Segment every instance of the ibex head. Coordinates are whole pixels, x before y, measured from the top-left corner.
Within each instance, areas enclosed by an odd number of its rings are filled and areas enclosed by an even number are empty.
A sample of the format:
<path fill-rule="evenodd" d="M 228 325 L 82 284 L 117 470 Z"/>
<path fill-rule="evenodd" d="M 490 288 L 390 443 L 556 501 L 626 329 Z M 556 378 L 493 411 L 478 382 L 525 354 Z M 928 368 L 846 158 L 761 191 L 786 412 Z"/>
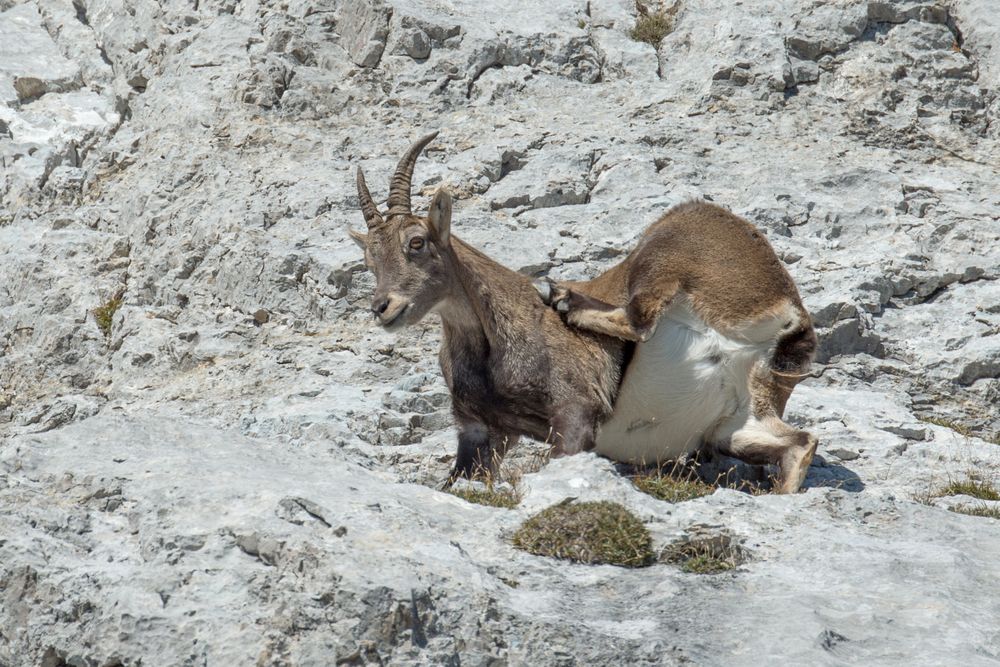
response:
<path fill-rule="evenodd" d="M 450 233 L 452 198 L 446 190 L 440 189 L 433 198 L 427 217 L 413 215 L 410 199 L 411 179 L 415 163 L 422 150 L 438 135 L 434 132 L 420 139 L 403 155 L 390 182 L 387 213 L 383 218 L 370 194 L 359 166 L 357 173 L 357 185 L 361 208 L 368 228 L 367 235 L 350 229 L 351 236 L 364 248 L 366 265 L 375 274 L 377 282 L 371 309 L 379 323 L 388 330 L 396 330 L 419 321 L 446 297 L 451 286 Z"/>

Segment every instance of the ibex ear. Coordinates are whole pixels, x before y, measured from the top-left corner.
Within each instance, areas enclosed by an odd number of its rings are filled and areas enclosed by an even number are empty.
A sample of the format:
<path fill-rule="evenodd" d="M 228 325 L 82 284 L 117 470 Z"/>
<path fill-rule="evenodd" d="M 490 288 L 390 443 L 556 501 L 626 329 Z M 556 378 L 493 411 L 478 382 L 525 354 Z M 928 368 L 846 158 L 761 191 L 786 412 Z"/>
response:
<path fill-rule="evenodd" d="M 428 216 L 432 233 L 442 246 L 447 246 L 450 241 L 450 229 L 452 209 L 452 197 L 447 189 L 441 188 L 435 194 L 432 200 L 429 211 Z"/>
<path fill-rule="evenodd" d="M 367 235 L 361 232 L 349 228 L 348 232 L 350 236 L 354 241 L 362 250 L 366 250 L 367 240 Z"/>

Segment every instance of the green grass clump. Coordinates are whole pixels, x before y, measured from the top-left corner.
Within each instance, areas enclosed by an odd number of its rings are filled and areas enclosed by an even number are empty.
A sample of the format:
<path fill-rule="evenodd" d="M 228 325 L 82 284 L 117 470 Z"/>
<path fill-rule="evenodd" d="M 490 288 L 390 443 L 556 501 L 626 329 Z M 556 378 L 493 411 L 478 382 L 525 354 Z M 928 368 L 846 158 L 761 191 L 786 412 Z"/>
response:
<path fill-rule="evenodd" d="M 915 501 L 930 506 L 937 506 L 936 500 L 945 497 L 966 495 L 984 501 L 1000 501 L 1000 489 L 991 481 L 983 479 L 978 471 L 970 471 L 964 479 L 952 480 L 942 486 L 925 491 L 914 496 Z M 966 504 L 947 507 L 950 511 L 975 516 L 996 518 L 1000 519 L 1000 507 L 994 507 L 981 503 L 974 505 Z"/>
<path fill-rule="evenodd" d="M 114 316 L 123 303 L 123 295 L 119 294 L 110 299 L 106 302 L 92 311 L 94 315 L 96 324 L 105 337 L 110 337 Z"/>
<path fill-rule="evenodd" d="M 981 500 L 996 501 L 1000 501 L 1000 491 L 991 483 L 987 481 L 974 479 L 970 479 L 958 481 L 951 481 L 932 495 L 937 497 L 962 495 L 970 496 Z"/>
<path fill-rule="evenodd" d="M 673 503 L 681 502 L 712 494 L 715 490 L 715 487 L 704 482 L 691 472 L 684 473 L 673 471 L 656 470 L 655 472 L 638 474 L 632 480 L 635 487 L 639 490 L 658 499 Z"/>
<path fill-rule="evenodd" d="M 977 517 L 982 517 L 1000 520 L 1000 508 L 984 505 L 961 505 L 950 507 L 950 511 Z"/>
<path fill-rule="evenodd" d="M 513 489 L 497 488 L 490 485 L 485 488 L 466 487 L 449 489 L 447 492 L 468 502 L 488 506 L 511 509 L 517 506 L 521 501 L 520 495 Z"/>
<path fill-rule="evenodd" d="M 736 568 L 736 564 L 730 559 L 716 557 L 710 554 L 700 554 L 691 557 L 683 561 L 681 565 L 682 569 L 686 572 L 696 574 L 716 574 Z"/>
<path fill-rule="evenodd" d="M 636 41 L 648 43 L 657 48 L 663 38 L 672 32 L 674 19 L 672 15 L 666 11 L 658 12 L 641 14 L 638 18 L 635 26 L 630 33 L 630 37 Z"/>
<path fill-rule="evenodd" d="M 729 537 L 725 535 L 700 538 L 673 545 L 665 550 L 661 556 L 661 560 L 678 565 L 686 572 L 696 574 L 717 574 L 731 570 L 747 560 L 746 554 L 739 546 L 735 545 Z"/>
<path fill-rule="evenodd" d="M 651 536 L 641 521 L 620 504 L 606 501 L 598 502 L 562 503 L 548 508 L 526 520 L 513 536 L 512 542 L 515 547 L 533 554 L 592 564 L 611 564 L 626 567 L 641 567 L 651 564 L 654 559 Z"/>

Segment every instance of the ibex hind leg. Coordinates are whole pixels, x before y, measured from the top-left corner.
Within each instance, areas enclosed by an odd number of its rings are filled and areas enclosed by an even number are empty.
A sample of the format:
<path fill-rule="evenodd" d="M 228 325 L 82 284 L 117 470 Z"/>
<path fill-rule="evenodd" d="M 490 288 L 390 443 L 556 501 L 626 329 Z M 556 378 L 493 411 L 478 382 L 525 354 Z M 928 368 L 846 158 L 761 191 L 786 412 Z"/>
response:
<path fill-rule="evenodd" d="M 794 385 L 772 375 L 769 364 L 761 363 L 754 370 L 750 378 L 751 410 L 744 423 L 728 438 L 715 443 L 720 452 L 756 465 L 775 464 L 779 467 L 779 476 L 775 490 L 779 493 L 794 493 L 799 490 L 807 474 L 818 444 L 817 439 L 810 433 L 795 428 L 784 422 L 781 417 L 785 403 Z"/>
<path fill-rule="evenodd" d="M 552 442 L 551 451 L 552 455 L 556 457 L 593 450 L 596 444 L 597 413 L 585 405 L 573 403 L 554 407 L 551 423 L 552 432 L 551 437 Z"/>

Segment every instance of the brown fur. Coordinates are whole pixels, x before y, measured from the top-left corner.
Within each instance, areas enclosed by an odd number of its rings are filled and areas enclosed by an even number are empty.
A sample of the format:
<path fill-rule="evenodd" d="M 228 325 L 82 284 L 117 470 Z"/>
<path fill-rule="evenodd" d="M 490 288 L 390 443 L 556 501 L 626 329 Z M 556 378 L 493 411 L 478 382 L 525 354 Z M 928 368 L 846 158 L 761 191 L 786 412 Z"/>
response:
<path fill-rule="evenodd" d="M 747 325 L 761 320 L 790 302 L 802 321 L 799 349 L 782 348 L 782 354 L 790 354 L 802 360 L 797 366 L 807 365 L 813 351 L 806 348 L 812 330 L 810 317 L 802 305 L 793 281 L 763 235 L 747 221 L 715 205 L 703 202 L 688 202 L 671 209 L 646 230 L 635 249 L 618 265 L 589 283 L 564 283 L 563 299 L 576 293 L 625 308 L 636 340 L 647 337 L 662 311 L 680 290 L 688 296 L 696 313 L 708 324 L 725 335 L 740 338 Z"/>
<path fill-rule="evenodd" d="M 652 336 L 662 312 L 682 292 L 701 319 L 724 336 L 758 342 L 771 341 L 770 335 L 761 339 L 754 326 L 791 314 L 787 325 L 774 340 L 770 363 L 758 364 L 748 379 L 751 394 L 753 423 L 733 433 L 728 440 L 713 444 L 726 453 L 751 463 L 774 463 L 780 467 L 779 491 L 792 493 L 799 488 L 816 448 L 816 438 L 781 421 L 787 400 L 811 362 L 816 346 L 816 336 L 793 282 L 766 239 L 752 224 L 717 206 L 702 202 L 690 202 L 673 208 L 647 229 L 636 248 L 618 265 L 593 281 L 550 285 L 541 292 L 572 326 L 631 341 L 644 342 Z"/>
<path fill-rule="evenodd" d="M 427 135 L 406 152 L 392 180 L 389 200 L 394 204 L 384 219 L 378 212 L 358 170 L 358 191 L 369 234 L 351 234 L 365 249 L 366 262 L 378 280 L 371 308 L 377 320 L 390 331 L 416 322 L 432 311 L 440 315 L 444 329 L 439 361 L 453 399 L 453 410 L 459 430 L 459 448 L 452 476 L 471 476 L 491 468 L 503 451 L 521 435 L 551 442 L 555 452 L 569 454 L 594 448 L 597 426 L 610 415 L 623 371 L 631 356 L 632 342 L 648 338 L 662 310 L 680 290 L 689 296 L 698 314 L 719 331 L 736 336 L 772 310 L 792 301 L 801 314 L 802 332 L 777 351 L 797 363 L 774 363 L 783 370 L 804 369 L 812 329 L 791 280 L 765 240 L 750 224 L 716 207 L 699 203 L 678 206 L 649 228 L 628 258 L 592 281 L 555 286 L 548 308 L 528 278 L 502 266 L 450 234 L 451 198 L 445 190 L 436 193 L 426 218 L 409 212 L 410 178 L 417 154 L 435 135 Z M 776 421 L 791 434 L 772 426 L 781 445 L 743 441 L 735 434 L 730 448 L 736 456 L 779 463 L 784 473 L 783 491 L 798 489 L 804 455 L 791 462 L 786 440 L 799 434 L 779 420 L 794 380 L 772 378 L 767 372 L 760 379 L 760 419 Z M 557 311 L 561 311 L 573 326 L 566 326 Z"/>
<path fill-rule="evenodd" d="M 530 279 L 500 265 L 450 233 L 451 197 L 446 191 L 437 192 L 426 217 L 413 216 L 401 191 L 408 190 L 416 150 L 434 137 L 430 135 L 413 146 L 402 159 L 391 184 L 390 200 L 397 202 L 384 219 L 376 210 L 359 171 L 358 189 L 369 232 L 351 235 L 365 249 L 366 264 L 378 278 L 371 310 L 382 325 L 391 330 L 414 323 L 432 311 L 441 317 L 444 332 L 438 360 L 453 398 L 453 410 L 459 430 L 459 448 L 453 475 L 471 476 L 491 468 L 507 446 L 522 435 L 551 442 L 556 453 L 573 453 L 593 448 L 596 426 L 611 413 L 627 344 L 583 330 L 567 327 L 555 312 L 540 301 Z"/>

